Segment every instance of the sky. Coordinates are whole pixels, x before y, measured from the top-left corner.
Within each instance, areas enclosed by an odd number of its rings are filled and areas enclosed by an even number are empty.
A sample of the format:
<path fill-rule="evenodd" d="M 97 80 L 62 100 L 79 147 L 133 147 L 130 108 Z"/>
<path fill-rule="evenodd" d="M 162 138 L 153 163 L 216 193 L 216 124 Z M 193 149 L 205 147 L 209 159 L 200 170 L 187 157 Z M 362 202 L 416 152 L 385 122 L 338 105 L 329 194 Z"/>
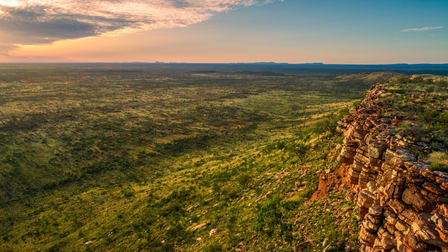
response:
<path fill-rule="evenodd" d="M 183 62 L 206 63 L 255 62 L 276 62 L 299 63 L 320 62 L 334 64 L 442 63 L 448 63 L 448 0 L 0 0 L 0 62 Z"/>

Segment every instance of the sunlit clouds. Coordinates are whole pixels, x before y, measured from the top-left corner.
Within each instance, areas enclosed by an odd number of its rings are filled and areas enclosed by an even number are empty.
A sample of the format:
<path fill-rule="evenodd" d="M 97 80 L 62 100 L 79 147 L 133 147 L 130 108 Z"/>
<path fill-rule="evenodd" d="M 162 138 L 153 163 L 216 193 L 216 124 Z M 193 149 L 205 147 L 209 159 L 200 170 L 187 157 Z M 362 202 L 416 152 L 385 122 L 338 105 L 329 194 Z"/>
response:
<path fill-rule="evenodd" d="M 446 63 L 448 59 L 447 41 L 448 35 L 446 14 L 448 10 L 448 1 L 433 1 L 409 0 L 405 9 L 400 2 L 384 0 L 345 1 L 325 0 L 137 0 L 0 0 L 0 62 L 209 62 L 251 62 L 268 61 L 285 62 L 364 63 Z"/>
<path fill-rule="evenodd" d="M 12 49 L 14 45 L 26 45 L 48 43 L 60 40 L 81 38 L 86 37 L 159 28 L 182 27 L 205 21 L 217 13 L 228 11 L 235 8 L 269 3 L 273 0 L 92 0 L 0 0 L 0 50 Z"/>

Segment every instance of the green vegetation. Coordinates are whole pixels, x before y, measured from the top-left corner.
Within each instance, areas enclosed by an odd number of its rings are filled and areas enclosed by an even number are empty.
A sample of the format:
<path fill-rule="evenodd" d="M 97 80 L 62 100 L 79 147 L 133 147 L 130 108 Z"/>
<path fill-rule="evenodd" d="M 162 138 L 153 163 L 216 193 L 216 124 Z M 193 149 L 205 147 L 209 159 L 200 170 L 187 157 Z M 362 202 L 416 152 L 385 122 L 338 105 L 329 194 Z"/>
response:
<path fill-rule="evenodd" d="M 447 171 L 446 166 L 447 157 L 446 153 L 448 144 L 448 82 L 446 77 L 426 75 L 414 76 L 411 78 L 400 78 L 389 82 L 388 93 L 383 99 L 384 104 L 386 105 L 383 114 L 391 118 L 395 118 L 400 122 L 398 125 L 397 134 L 404 136 L 412 140 L 416 143 L 412 150 L 415 155 L 420 159 L 427 159 L 429 153 L 430 168 L 434 170 Z"/>
<path fill-rule="evenodd" d="M 335 194 L 324 200 L 309 201 L 317 186 L 319 174 L 337 167 L 334 157 L 342 138 L 334 131 L 336 122 L 376 79 L 331 75 L 327 73 L 299 74 L 256 71 L 199 71 L 195 69 L 165 69 L 161 67 L 129 66 L 68 66 L 32 65 L 14 66 L 0 65 L 0 232 L 0 251 L 116 251 L 131 250 L 170 251 L 178 249 L 216 251 L 246 248 L 290 251 L 295 246 L 301 249 L 322 248 L 327 245 L 346 246 L 356 249 L 357 224 L 351 203 L 343 199 L 343 195 Z"/>
<path fill-rule="evenodd" d="M 439 171 L 448 172 L 448 152 L 434 152 L 429 155 L 431 164 L 430 165 L 430 169 Z"/>

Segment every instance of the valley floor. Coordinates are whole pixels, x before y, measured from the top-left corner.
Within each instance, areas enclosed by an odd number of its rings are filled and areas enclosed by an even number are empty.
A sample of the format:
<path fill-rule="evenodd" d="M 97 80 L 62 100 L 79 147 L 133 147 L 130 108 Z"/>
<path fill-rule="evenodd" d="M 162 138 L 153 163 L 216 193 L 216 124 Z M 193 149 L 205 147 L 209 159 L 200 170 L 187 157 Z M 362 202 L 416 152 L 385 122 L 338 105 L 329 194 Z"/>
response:
<path fill-rule="evenodd" d="M 291 251 L 294 247 L 303 250 L 332 246 L 357 250 L 357 223 L 352 203 L 344 199 L 343 193 L 334 193 L 325 199 L 311 201 L 310 197 L 317 187 L 319 175 L 337 168 L 335 156 L 342 138 L 335 131 L 335 123 L 363 94 L 371 84 L 386 77 L 382 74 L 332 75 L 327 73 L 313 74 L 225 71 L 198 71 L 194 69 L 163 70 L 134 67 L 125 70 L 75 67 L 23 66 L 20 75 L 4 67 L 0 71 L 0 152 L 0 251 L 185 251 L 259 250 Z"/>

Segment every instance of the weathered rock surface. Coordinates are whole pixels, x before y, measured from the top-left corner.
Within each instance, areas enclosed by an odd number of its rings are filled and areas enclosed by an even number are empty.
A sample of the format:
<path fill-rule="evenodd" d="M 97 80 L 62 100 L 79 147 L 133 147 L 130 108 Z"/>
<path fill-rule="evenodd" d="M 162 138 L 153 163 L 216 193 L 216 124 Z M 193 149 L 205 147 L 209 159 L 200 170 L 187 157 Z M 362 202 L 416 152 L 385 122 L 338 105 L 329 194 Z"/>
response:
<path fill-rule="evenodd" d="M 393 133 L 397 122 L 397 118 L 384 118 L 378 113 L 381 108 L 381 103 L 378 98 L 387 94 L 384 84 L 379 84 L 372 87 L 366 98 L 357 108 L 355 112 L 349 115 L 339 123 L 338 130 L 344 133 L 345 138 L 343 147 L 338 159 L 342 162 L 345 173 L 341 181 L 347 185 L 356 196 L 354 200 L 358 209 L 360 224 L 360 232 L 359 236 L 363 251 L 448 251 L 448 176 L 443 173 L 430 171 L 426 164 L 418 161 L 408 150 L 409 145 L 415 144 L 410 140 Z"/>

